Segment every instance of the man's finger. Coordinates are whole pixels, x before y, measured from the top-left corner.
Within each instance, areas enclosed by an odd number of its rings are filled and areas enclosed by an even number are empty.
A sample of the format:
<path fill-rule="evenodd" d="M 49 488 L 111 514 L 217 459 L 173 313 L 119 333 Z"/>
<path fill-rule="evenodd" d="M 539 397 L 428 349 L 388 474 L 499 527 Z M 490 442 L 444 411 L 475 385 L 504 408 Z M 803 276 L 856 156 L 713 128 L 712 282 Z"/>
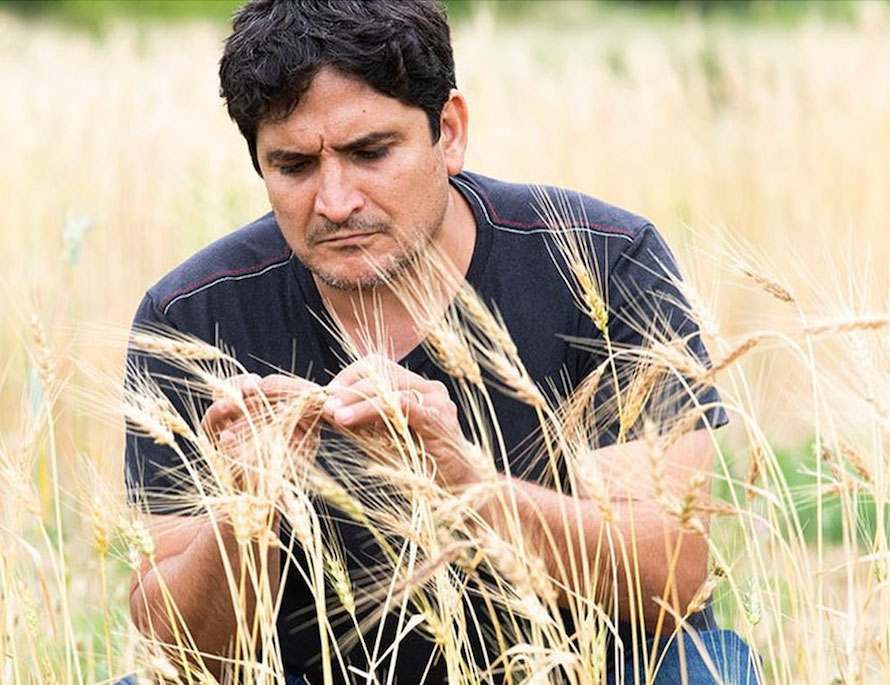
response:
<path fill-rule="evenodd" d="M 361 359 L 340 372 L 326 387 L 331 398 L 338 398 L 345 404 L 357 397 L 369 397 L 377 395 L 387 389 L 403 391 L 404 390 L 416 389 L 420 392 L 425 393 L 435 390 L 439 385 L 393 362 L 386 361 L 386 367 L 382 368 L 376 364 L 372 367 Z"/>
<path fill-rule="evenodd" d="M 407 388 L 403 387 L 397 391 L 389 391 L 377 378 L 365 378 L 348 386 L 328 387 L 329 395 L 323 406 L 323 414 L 326 419 L 338 421 L 334 416 L 345 417 L 352 414 L 346 410 L 361 403 L 368 402 L 379 407 L 382 412 L 386 405 L 384 395 L 388 393 L 393 396 L 400 392 L 411 392 L 420 397 L 422 392 L 416 388 Z M 423 383 L 423 379 L 415 376 L 416 382 Z M 364 417 L 364 410 L 359 411 L 358 416 Z M 389 397 L 389 402 L 393 404 L 393 397 Z M 401 400 L 395 400 L 395 404 L 401 404 Z"/>
<path fill-rule="evenodd" d="M 423 378 L 382 355 L 372 354 L 355 361 L 339 372 L 330 382 L 327 387 L 334 389 L 349 387 L 364 379 L 384 376 L 389 378 L 391 386 L 409 386 Z"/>
<path fill-rule="evenodd" d="M 363 397 L 341 404 L 330 400 L 325 406 L 325 414 L 327 419 L 335 424 L 348 427 L 383 423 L 391 411 L 399 411 L 405 415 L 409 424 L 416 428 L 426 424 L 424 417 L 434 409 L 425 405 L 425 398 L 422 392 L 416 389 L 410 389 L 391 393 L 387 396 L 376 395 L 371 397 Z"/>
<path fill-rule="evenodd" d="M 327 387 L 332 390 L 336 390 L 349 387 L 368 376 L 368 364 L 363 358 L 349 365 L 343 369 L 329 382 Z"/>
<path fill-rule="evenodd" d="M 221 399 L 212 404 L 205 414 L 202 420 L 202 426 L 205 432 L 210 436 L 214 436 L 225 426 L 234 421 L 241 416 L 241 411 L 231 400 Z"/>
<path fill-rule="evenodd" d="M 218 391 L 214 391 L 214 401 L 205 413 L 201 423 L 204 430 L 208 435 L 214 436 L 228 424 L 232 423 L 242 415 L 242 408 L 229 398 L 223 397 Z M 262 379 L 256 374 L 240 374 L 226 380 L 242 397 L 246 401 L 255 395 Z"/>
<path fill-rule="evenodd" d="M 368 378 L 354 382 L 348 386 L 328 385 L 328 397 L 323 406 L 323 410 L 326 416 L 330 416 L 337 410 L 380 395 L 380 384 Z"/>
<path fill-rule="evenodd" d="M 287 399 L 321 389 L 320 385 L 302 378 L 280 374 L 272 374 L 263 378 L 260 384 L 259 388 L 268 400 L 273 401 L 283 399 Z"/>
<path fill-rule="evenodd" d="M 258 390 L 262 379 L 258 374 L 251 373 L 236 375 L 226 379 L 226 383 L 243 396 L 244 398 L 253 394 Z M 218 389 L 214 388 L 213 395 L 213 400 L 219 400 L 224 398 L 223 393 Z"/>
<path fill-rule="evenodd" d="M 219 443 L 223 448 L 230 449 L 236 445 L 237 441 L 237 435 L 234 430 L 227 428 L 222 430 L 219 437 Z"/>

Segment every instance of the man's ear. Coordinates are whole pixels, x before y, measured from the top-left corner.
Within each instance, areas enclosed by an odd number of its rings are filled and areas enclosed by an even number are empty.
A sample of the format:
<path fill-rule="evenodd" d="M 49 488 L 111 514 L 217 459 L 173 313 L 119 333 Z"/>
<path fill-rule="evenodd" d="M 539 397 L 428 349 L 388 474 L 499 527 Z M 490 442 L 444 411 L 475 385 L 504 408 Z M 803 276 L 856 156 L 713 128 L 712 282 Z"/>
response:
<path fill-rule="evenodd" d="M 467 142 L 468 114 L 466 99 L 458 90 L 452 90 L 448 100 L 443 107 L 440 119 L 440 143 L 446 168 L 449 175 L 454 175 L 462 171 Z"/>

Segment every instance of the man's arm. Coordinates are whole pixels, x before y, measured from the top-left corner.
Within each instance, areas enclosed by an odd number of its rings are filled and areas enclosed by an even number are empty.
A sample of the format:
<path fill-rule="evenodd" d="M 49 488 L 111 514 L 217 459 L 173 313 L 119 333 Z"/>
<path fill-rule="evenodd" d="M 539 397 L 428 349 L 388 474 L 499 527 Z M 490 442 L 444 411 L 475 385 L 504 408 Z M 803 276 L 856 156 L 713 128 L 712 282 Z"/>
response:
<path fill-rule="evenodd" d="M 570 588 L 574 585 L 568 559 L 573 558 L 580 574 L 582 555 L 587 557 L 589 569 L 600 568 L 596 579 L 602 593 L 591 599 L 603 602 L 615 601 L 621 620 L 639 622 L 640 611 L 648 631 L 654 631 L 661 609 L 653 597 L 662 598 L 682 614 L 705 578 L 708 544 L 703 534 L 684 533 L 678 516 L 668 512 L 664 500 L 680 501 L 687 493 L 700 501 L 709 490 L 712 451 L 708 431 L 700 430 L 683 435 L 658 457 L 658 468 L 654 468 L 647 442 L 639 440 L 592 450 L 589 455 L 602 475 L 603 489 L 618 515 L 611 525 L 612 549 L 608 543 L 597 544 L 606 523 L 598 502 L 589 497 L 572 497 L 522 480 L 499 477 L 502 493 L 513 490 L 522 542 L 546 564 L 552 578 Z M 479 473 L 464 456 L 468 447 L 457 421 L 457 411 L 444 385 L 423 378 L 393 363 L 388 369 L 411 428 L 423 438 L 427 452 L 436 459 L 439 479 L 453 490 L 468 487 L 479 481 Z M 379 360 L 359 360 L 339 374 L 328 386 L 330 398 L 325 406 L 325 416 L 332 424 L 352 428 L 379 424 L 381 403 L 375 399 L 376 384 L 370 371 L 381 365 Z M 480 513 L 504 541 L 511 541 L 510 516 L 505 515 L 507 499 L 494 497 L 480 507 Z M 707 518 L 699 515 L 703 533 L 707 530 Z M 570 600 L 563 591 L 559 600 L 564 605 Z M 662 491 L 662 502 L 655 501 L 655 491 Z M 673 621 L 666 615 L 663 619 L 669 627 Z"/>
<path fill-rule="evenodd" d="M 610 541 L 604 536 L 606 521 L 600 504 L 590 498 L 574 498 L 526 481 L 502 478 L 503 490 L 514 493 L 519 523 L 527 549 L 545 562 L 551 577 L 564 586 L 575 589 L 570 559 L 574 559 L 575 571 L 582 578 L 582 556 L 587 556 L 589 569 L 598 563 L 596 600 L 617 602 L 618 616 L 626 621 L 642 619 L 649 633 L 655 630 L 662 609 L 653 597 L 663 600 L 682 615 L 706 576 L 708 544 L 704 535 L 684 531 L 675 512 L 670 514 L 663 503 L 654 501 L 653 472 L 648 443 L 638 440 L 595 450 L 590 455 L 603 475 L 604 487 L 615 514 L 615 520 L 610 525 Z M 682 436 L 662 455 L 663 471 L 660 487 L 678 503 L 688 492 L 700 501 L 707 496 L 710 477 L 693 479 L 694 474 L 710 474 L 712 450 L 708 432 L 700 430 Z M 506 540 L 510 539 L 509 525 L 503 504 L 508 498 L 492 498 L 481 511 L 483 518 Z M 567 605 L 570 600 L 564 591 L 559 591 L 560 604 Z M 668 628 L 674 623 L 668 612 L 662 618 Z M 696 514 L 706 530 L 707 518 Z"/>
<path fill-rule="evenodd" d="M 219 676 L 225 663 L 223 659 L 232 652 L 235 643 L 251 645 L 254 638 L 254 619 L 257 602 L 255 586 L 266 587 L 271 602 L 277 596 L 280 578 L 279 545 L 239 544 L 235 531 L 225 515 L 203 516 L 153 515 L 147 520 L 156 551 L 151 559 L 144 559 L 131 578 L 130 607 L 132 619 L 141 632 L 167 646 L 171 656 L 196 662 L 196 651 L 214 675 Z M 264 414 L 268 405 L 316 391 L 318 386 L 302 379 L 276 375 L 263 378 L 250 374 L 229 379 L 242 398 L 241 407 Z M 230 399 L 218 399 L 208 410 L 203 419 L 203 431 L 221 443 L 230 454 L 237 454 L 250 432 L 242 410 Z M 309 411 L 294 428 L 289 440 L 303 447 L 298 453 L 313 451 L 317 444 L 318 416 Z M 242 451 L 243 470 L 234 481 L 235 487 L 251 493 L 252 483 L 262 472 L 261 465 L 248 463 L 254 453 L 247 438 L 247 449 Z M 278 536 L 278 519 L 273 515 L 269 522 L 275 541 Z M 251 572 L 241 559 L 249 552 L 255 569 Z M 262 548 L 266 550 L 266 559 L 261 559 Z M 259 574 L 264 566 L 266 570 L 265 578 Z M 238 639 L 250 635 L 245 644 Z"/>
<path fill-rule="evenodd" d="M 205 665 L 216 677 L 220 675 L 224 662 L 208 655 L 225 656 L 230 652 L 240 621 L 242 628 L 252 625 L 256 602 L 251 582 L 245 582 L 241 608 L 236 613 L 230 588 L 240 586 L 240 551 L 230 524 L 224 521 L 212 522 L 207 516 L 197 517 L 166 515 L 149 516 L 149 529 L 153 536 L 156 551 L 153 560 L 144 559 L 139 570 L 132 574 L 130 593 L 130 610 L 133 621 L 143 634 L 166 645 L 172 656 L 186 657 L 190 662 L 196 661 L 194 650 L 203 655 Z M 268 576 L 272 597 L 277 593 L 279 577 L 278 548 L 271 546 L 267 560 Z"/>

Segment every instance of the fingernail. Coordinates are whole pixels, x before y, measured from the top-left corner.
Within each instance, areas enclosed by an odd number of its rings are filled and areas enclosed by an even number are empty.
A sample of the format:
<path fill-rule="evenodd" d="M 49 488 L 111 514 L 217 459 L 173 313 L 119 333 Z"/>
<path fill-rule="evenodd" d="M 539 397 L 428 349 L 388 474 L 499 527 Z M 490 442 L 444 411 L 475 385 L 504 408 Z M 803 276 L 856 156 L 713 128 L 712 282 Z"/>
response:
<path fill-rule="evenodd" d="M 354 412 L 351 408 L 347 407 L 347 408 L 340 409 L 334 412 L 334 419 L 339 423 L 343 424 L 347 424 L 351 422 L 354 416 Z"/>
<path fill-rule="evenodd" d="M 235 440 L 235 435 L 233 431 L 227 429 L 220 432 L 220 443 L 225 446 L 230 446 L 234 444 Z"/>
<path fill-rule="evenodd" d="M 343 402 L 342 398 L 336 397 L 331 397 L 324 403 L 324 409 L 328 414 L 333 414 L 342 406 Z"/>

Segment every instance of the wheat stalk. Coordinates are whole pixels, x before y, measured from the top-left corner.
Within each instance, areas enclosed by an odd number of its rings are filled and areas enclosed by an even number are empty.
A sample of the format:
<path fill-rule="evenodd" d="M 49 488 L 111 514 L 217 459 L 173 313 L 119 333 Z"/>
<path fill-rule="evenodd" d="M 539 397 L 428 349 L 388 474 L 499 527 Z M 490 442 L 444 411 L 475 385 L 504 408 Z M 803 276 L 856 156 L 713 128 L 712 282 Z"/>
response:
<path fill-rule="evenodd" d="M 756 447 L 750 454 L 750 462 L 748 474 L 746 478 L 746 488 L 745 495 L 749 508 L 753 502 L 756 495 L 755 486 L 761 471 L 762 455 L 762 451 L 760 447 Z"/>
<path fill-rule="evenodd" d="M 232 359 L 217 347 L 195 338 L 178 335 L 172 331 L 167 333 L 142 331 L 136 330 L 131 333 L 129 341 L 132 348 L 163 359 L 176 360 L 203 361 L 228 361 Z"/>
<path fill-rule="evenodd" d="M 709 382 L 719 373 L 733 364 L 760 343 L 763 338 L 762 334 L 754 334 L 744 339 L 715 362 L 713 364 L 702 380 L 705 382 Z"/>
<path fill-rule="evenodd" d="M 720 578 L 712 575 L 709 575 L 696 592 L 686 607 L 686 614 L 689 615 L 703 610 L 706 606 L 714 591 L 719 583 Z"/>
<path fill-rule="evenodd" d="M 350 579 L 348 574 L 339 555 L 326 551 L 323 554 L 325 567 L 332 586 L 338 598 L 340 603 L 350 616 L 354 618 L 356 612 L 355 597 Z"/>
<path fill-rule="evenodd" d="M 804 333 L 813 336 L 830 335 L 860 331 L 873 331 L 880 330 L 890 325 L 890 316 L 883 314 L 876 314 L 824 322 L 822 323 L 809 325 L 804 327 Z"/>
<path fill-rule="evenodd" d="M 636 371 L 626 392 L 619 411 L 619 431 L 618 442 L 624 442 L 629 431 L 641 415 L 649 397 L 662 372 L 660 368 L 649 359 L 645 359 L 640 367 Z"/>
<path fill-rule="evenodd" d="M 744 266 L 740 266 L 740 271 L 764 291 L 780 301 L 788 303 L 794 303 L 795 299 L 787 289 L 775 280 L 748 267 Z"/>
<path fill-rule="evenodd" d="M 602 377 L 607 368 L 607 363 L 602 363 L 577 386 L 564 404 L 562 425 L 561 430 L 565 435 L 572 435 L 581 426 L 587 428 L 585 420 L 589 412 L 594 411 L 593 401 L 599 388 Z"/>
<path fill-rule="evenodd" d="M 840 446 L 841 453 L 852 466 L 863 480 L 867 483 L 872 483 L 872 476 L 862 456 L 848 444 L 842 442 Z"/>

